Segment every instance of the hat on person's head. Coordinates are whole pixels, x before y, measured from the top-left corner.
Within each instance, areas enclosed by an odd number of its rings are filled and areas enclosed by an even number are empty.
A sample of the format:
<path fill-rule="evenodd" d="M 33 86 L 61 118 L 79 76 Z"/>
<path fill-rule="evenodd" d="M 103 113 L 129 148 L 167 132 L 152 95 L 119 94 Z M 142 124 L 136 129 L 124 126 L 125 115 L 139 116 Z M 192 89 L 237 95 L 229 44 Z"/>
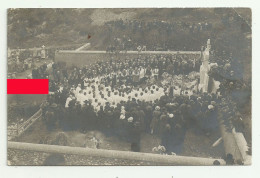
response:
<path fill-rule="evenodd" d="M 126 120 L 129 122 L 133 122 L 133 117 L 130 117 Z"/>
<path fill-rule="evenodd" d="M 123 114 L 121 114 L 120 117 L 120 119 L 123 119 L 121 120 L 125 119 L 125 115 Z"/>
<path fill-rule="evenodd" d="M 161 107 L 157 106 L 156 105 L 155 110 L 159 111 L 157 110 L 160 110 L 160 108 Z"/>
<path fill-rule="evenodd" d="M 173 118 L 174 116 L 175 115 L 171 113 L 170 115 L 169 113 L 169 118 Z"/>
<path fill-rule="evenodd" d="M 208 105 L 208 109 L 210 110 L 215 108 L 214 107 L 213 105 Z"/>

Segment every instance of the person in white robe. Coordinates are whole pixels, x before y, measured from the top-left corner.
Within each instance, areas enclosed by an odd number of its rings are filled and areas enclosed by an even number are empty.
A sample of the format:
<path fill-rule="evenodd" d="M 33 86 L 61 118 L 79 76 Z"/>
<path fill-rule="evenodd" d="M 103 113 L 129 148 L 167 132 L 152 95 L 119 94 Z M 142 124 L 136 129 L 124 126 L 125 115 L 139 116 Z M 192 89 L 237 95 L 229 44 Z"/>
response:
<path fill-rule="evenodd" d="M 146 70 L 145 72 L 145 68 L 141 67 L 140 69 L 140 73 L 139 78 L 142 79 L 144 78 Z"/>
<path fill-rule="evenodd" d="M 78 84 L 78 85 L 75 91 L 77 92 L 75 93 L 79 93 L 79 92 L 81 89 L 81 84 Z"/>
<path fill-rule="evenodd" d="M 77 98 L 76 98 L 79 103 L 83 106 L 85 100 L 85 96 L 83 92 L 83 90 L 80 90 L 77 96 Z"/>
<path fill-rule="evenodd" d="M 72 95 L 70 95 L 67 99 L 65 104 L 65 108 L 68 108 L 69 107 L 69 103 L 72 99 Z"/>

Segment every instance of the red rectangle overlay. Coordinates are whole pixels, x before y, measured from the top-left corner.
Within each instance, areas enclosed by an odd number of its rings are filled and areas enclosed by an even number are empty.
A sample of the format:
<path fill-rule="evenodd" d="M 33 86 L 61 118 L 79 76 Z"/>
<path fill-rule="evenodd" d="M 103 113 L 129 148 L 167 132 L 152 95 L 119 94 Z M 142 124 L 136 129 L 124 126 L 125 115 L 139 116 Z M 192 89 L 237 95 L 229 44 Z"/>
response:
<path fill-rule="evenodd" d="M 48 79 L 7 79 L 7 94 L 49 94 L 49 83 Z"/>

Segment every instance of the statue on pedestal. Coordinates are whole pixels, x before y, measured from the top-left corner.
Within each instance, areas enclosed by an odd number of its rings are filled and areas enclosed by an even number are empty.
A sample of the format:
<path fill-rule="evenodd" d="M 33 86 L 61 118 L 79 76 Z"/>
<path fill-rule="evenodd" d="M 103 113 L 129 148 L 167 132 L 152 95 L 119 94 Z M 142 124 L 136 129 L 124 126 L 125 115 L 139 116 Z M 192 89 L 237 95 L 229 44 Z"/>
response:
<path fill-rule="evenodd" d="M 209 78 L 208 73 L 210 69 L 209 62 L 209 55 L 211 47 L 210 43 L 210 39 L 208 39 L 206 48 L 205 49 L 202 53 L 202 65 L 200 67 L 200 77 L 199 90 L 201 90 L 203 92 L 208 92 L 208 86 Z"/>
<path fill-rule="evenodd" d="M 217 63 L 209 63 L 210 51 L 211 47 L 210 43 L 210 39 L 208 39 L 206 48 L 204 49 L 206 50 L 202 50 L 202 64 L 200 67 L 200 81 L 198 89 L 203 92 L 214 93 L 216 93 L 218 89 L 220 84 L 219 81 L 215 81 L 212 77 L 209 77 L 208 73 L 213 66 L 217 66 Z M 210 82 L 210 87 L 209 85 Z"/>

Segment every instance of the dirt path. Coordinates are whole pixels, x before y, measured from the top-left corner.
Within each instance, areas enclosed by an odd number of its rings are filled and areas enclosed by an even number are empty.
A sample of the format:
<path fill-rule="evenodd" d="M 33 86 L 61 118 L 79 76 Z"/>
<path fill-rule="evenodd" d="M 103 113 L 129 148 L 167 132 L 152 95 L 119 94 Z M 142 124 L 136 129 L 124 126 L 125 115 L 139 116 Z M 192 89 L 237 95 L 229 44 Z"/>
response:
<path fill-rule="evenodd" d="M 131 151 L 130 147 L 130 143 L 126 141 L 114 136 L 108 137 L 100 131 L 89 131 L 85 134 L 78 131 L 74 131 L 64 132 L 62 130 L 48 131 L 43 121 L 38 121 L 32 128 L 19 138 L 18 142 L 39 143 L 44 140 L 50 143 L 50 142 L 56 138 L 59 133 L 63 133 L 66 137 L 68 141 L 68 146 L 79 147 L 88 147 L 93 148 L 93 143 L 91 140 L 94 136 L 100 140 L 100 149 L 116 150 L 127 151 Z M 220 158 L 224 155 L 224 151 L 223 144 L 219 144 L 216 148 L 211 146 L 220 136 L 219 132 L 214 133 L 210 136 L 207 136 L 199 134 L 195 134 L 192 130 L 188 130 L 184 142 L 184 147 L 180 155 L 186 156 L 203 157 L 209 157 Z M 153 135 L 147 134 L 142 134 L 141 137 L 140 148 L 141 146 L 141 152 L 152 153 L 152 148 L 162 143 L 159 138 Z"/>

